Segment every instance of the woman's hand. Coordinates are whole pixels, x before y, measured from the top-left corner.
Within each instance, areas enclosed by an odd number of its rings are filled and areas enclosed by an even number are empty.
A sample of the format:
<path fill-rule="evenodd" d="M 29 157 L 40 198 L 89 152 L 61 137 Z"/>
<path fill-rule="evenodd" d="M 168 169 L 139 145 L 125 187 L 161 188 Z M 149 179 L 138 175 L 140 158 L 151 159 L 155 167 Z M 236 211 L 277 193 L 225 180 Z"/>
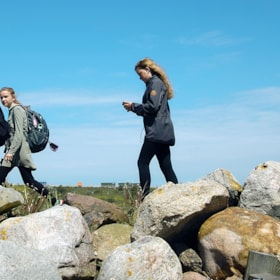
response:
<path fill-rule="evenodd" d="M 13 154 L 9 153 L 8 152 L 5 156 L 5 160 L 8 161 L 12 161 L 13 157 Z"/>
<path fill-rule="evenodd" d="M 127 112 L 131 111 L 132 106 L 132 102 L 126 101 L 125 100 L 122 104 L 127 111 Z"/>

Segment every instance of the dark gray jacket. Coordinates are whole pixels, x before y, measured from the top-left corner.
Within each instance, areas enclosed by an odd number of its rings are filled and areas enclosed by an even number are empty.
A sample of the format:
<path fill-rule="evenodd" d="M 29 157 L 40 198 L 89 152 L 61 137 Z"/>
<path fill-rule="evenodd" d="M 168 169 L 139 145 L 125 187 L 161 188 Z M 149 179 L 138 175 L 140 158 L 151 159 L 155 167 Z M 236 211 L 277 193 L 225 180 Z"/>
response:
<path fill-rule="evenodd" d="M 146 134 L 145 137 L 146 140 L 153 142 L 166 144 L 172 146 L 175 144 L 175 136 L 174 131 L 173 124 L 171 120 L 169 107 L 167 97 L 167 92 L 166 88 L 161 79 L 157 76 L 153 74 L 152 78 L 147 81 L 146 86 L 146 90 L 143 96 L 142 104 L 136 103 L 132 103 L 132 111 L 138 115 L 143 116 L 143 120 Z"/>

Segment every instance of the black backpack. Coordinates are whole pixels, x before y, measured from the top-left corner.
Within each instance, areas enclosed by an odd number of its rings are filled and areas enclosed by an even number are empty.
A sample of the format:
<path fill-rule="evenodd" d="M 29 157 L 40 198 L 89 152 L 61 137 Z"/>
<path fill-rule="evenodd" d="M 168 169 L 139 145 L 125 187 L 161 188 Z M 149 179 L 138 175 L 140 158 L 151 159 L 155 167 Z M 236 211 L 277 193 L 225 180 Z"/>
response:
<path fill-rule="evenodd" d="M 30 106 L 26 106 L 28 107 L 24 107 L 26 111 L 28 123 L 28 126 L 27 139 L 32 153 L 36 153 L 41 151 L 44 150 L 49 142 L 49 130 L 47 124 L 45 120 L 41 114 L 33 110 L 31 110 Z"/>
<path fill-rule="evenodd" d="M 0 107 L 0 146 L 2 146 L 6 143 L 5 142 L 10 136 L 9 132 L 10 132 L 9 124 L 8 123 L 5 119 L 2 109 Z"/>

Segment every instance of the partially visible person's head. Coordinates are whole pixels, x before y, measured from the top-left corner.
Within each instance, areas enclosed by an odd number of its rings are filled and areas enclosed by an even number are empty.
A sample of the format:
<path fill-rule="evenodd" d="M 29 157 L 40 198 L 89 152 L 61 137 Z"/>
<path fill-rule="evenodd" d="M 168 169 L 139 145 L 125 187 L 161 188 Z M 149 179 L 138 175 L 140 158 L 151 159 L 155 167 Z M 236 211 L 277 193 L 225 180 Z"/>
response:
<path fill-rule="evenodd" d="M 136 63 L 134 70 L 139 74 L 139 72 L 142 68 L 143 69 L 147 71 L 150 71 L 152 75 L 157 75 L 163 82 L 167 89 L 168 96 L 167 94 L 168 99 L 171 99 L 173 96 L 173 90 L 170 83 L 164 70 L 151 59 L 149 58 L 145 58 Z"/>
<path fill-rule="evenodd" d="M 16 98 L 16 94 L 13 88 L 9 87 L 2 87 L 0 91 L 1 101 L 4 106 L 10 108 L 13 103 L 15 103 L 19 104 L 19 102 Z"/>
<path fill-rule="evenodd" d="M 137 62 L 135 66 L 135 71 L 137 68 L 144 69 L 148 67 L 152 70 L 153 70 L 153 69 L 156 64 L 152 59 L 148 58 L 145 58 Z"/>

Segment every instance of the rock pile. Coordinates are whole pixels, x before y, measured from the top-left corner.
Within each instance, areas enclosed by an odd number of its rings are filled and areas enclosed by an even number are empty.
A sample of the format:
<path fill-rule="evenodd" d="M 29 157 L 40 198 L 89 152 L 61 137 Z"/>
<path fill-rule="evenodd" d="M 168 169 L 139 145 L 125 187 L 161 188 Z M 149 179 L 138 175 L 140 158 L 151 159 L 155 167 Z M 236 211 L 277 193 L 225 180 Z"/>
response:
<path fill-rule="evenodd" d="M 38 274 L 41 269 L 45 279 L 72 279 L 125 280 L 168 279 L 172 280 L 189 279 L 241 280 L 244 276 L 250 250 L 280 256 L 280 162 L 267 161 L 254 168 L 242 186 L 227 169 L 218 169 L 196 181 L 177 184 L 167 183 L 148 195 L 140 206 L 133 226 L 127 225 L 127 219 L 121 209 L 110 203 L 91 197 L 72 194 L 67 194 L 65 200 L 68 205 L 57 206 L 41 212 L 22 217 L 10 218 L 0 223 L 0 242 L 1 260 L 0 275 L 6 275 L 5 279 L 22 279 L 21 275 L 28 275 L 28 280 L 39 279 Z M 8 207 L 5 203 L 5 196 L 0 197 L 0 209 L 7 209 L 18 204 L 22 200 L 16 195 L 14 201 L 9 197 Z M 16 255 L 17 250 L 26 256 L 26 261 L 19 261 Z M 39 268 L 45 262 L 45 269 Z M 15 262 L 20 263 L 20 267 L 16 267 Z M 6 192 L 0 187 L 0 193 Z"/>

